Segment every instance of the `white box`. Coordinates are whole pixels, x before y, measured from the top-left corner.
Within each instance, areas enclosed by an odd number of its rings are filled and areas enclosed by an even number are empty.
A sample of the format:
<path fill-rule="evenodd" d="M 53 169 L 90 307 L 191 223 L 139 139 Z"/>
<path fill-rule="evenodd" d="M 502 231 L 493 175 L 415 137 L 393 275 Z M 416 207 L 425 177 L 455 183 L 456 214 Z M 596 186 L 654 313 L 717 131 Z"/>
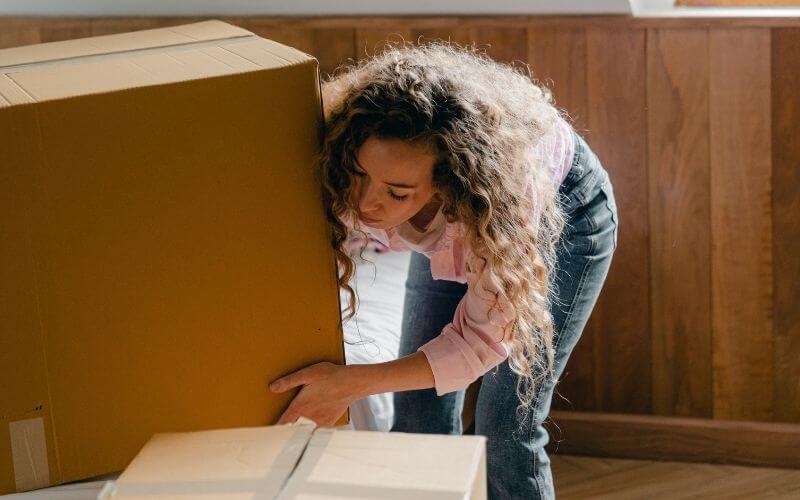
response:
<path fill-rule="evenodd" d="M 350 498 L 436 500 L 477 500 L 486 498 L 486 438 L 482 436 L 461 436 L 340 430 L 329 428 L 317 429 L 312 420 L 301 418 L 296 424 L 155 435 L 114 483 L 109 482 L 99 496 L 99 500 L 163 500 L 177 498 L 198 498 L 206 500 L 272 499 L 293 500 L 329 500 Z"/>

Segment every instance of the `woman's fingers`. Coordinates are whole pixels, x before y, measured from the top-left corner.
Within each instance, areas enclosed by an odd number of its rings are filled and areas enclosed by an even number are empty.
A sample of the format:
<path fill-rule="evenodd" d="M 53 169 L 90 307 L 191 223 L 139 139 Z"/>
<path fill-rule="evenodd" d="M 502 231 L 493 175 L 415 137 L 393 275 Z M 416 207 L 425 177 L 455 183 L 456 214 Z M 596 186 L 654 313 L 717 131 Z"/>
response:
<path fill-rule="evenodd" d="M 285 376 L 278 379 L 269 384 L 270 390 L 275 393 L 280 393 L 295 387 L 309 383 L 309 375 L 307 367 Z"/>
<path fill-rule="evenodd" d="M 317 378 L 317 374 L 320 373 L 325 365 L 333 365 L 327 362 L 322 362 L 310 365 L 278 379 L 269 384 L 269 389 L 275 393 L 280 393 L 295 387 L 308 384 L 312 382 Z"/>

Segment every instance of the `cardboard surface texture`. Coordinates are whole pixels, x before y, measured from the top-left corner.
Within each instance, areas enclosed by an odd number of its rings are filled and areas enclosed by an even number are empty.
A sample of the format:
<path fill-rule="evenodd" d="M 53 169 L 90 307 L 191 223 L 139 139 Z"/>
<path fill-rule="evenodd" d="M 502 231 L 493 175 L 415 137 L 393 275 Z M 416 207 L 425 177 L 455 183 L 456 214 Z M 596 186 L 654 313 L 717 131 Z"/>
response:
<path fill-rule="evenodd" d="M 269 425 L 276 421 L 296 393 L 271 394 L 267 382 L 318 361 L 344 362 L 336 271 L 313 164 L 321 146 L 322 120 L 317 60 L 303 53 L 216 20 L 182 26 L 0 50 L 0 379 L 0 493 L 28 490 L 122 470 L 154 433 Z"/>
<path fill-rule="evenodd" d="M 99 500 L 162 500 L 184 498 L 201 498 L 207 500 L 238 499 L 344 499 L 349 498 L 435 500 L 486 499 L 486 438 L 482 436 L 460 436 L 339 430 L 315 427 L 313 421 L 301 417 L 295 424 L 277 426 L 162 435 L 155 436 L 116 481 L 109 482 L 99 496 Z"/>

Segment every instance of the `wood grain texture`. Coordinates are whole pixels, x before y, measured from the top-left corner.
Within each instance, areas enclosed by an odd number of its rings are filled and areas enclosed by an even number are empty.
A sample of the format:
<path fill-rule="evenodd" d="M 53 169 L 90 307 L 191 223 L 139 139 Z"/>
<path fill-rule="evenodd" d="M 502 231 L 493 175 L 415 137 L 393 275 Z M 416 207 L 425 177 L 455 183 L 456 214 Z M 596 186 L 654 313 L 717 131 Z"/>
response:
<path fill-rule="evenodd" d="M 764 466 L 800 469 L 800 425 L 774 422 L 733 421 L 681 417 L 588 412 L 569 412 L 553 411 L 551 415 L 552 423 L 545 424 L 548 428 L 558 426 L 558 430 L 550 432 L 553 437 L 547 447 L 548 452 L 566 454 L 661 460 L 679 460 L 683 461 Z"/>
<path fill-rule="evenodd" d="M 527 33 L 525 28 L 507 28 L 487 26 L 478 26 L 469 29 L 469 39 L 481 50 L 485 50 L 487 55 L 497 61 L 510 64 L 515 62 L 522 63 L 526 63 L 528 46 L 527 41 Z"/>
<path fill-rule="evenodd" d="M 468 26 L 461 23 L 453 22 L 441 26 L 433 27 L 421 27 L 412 25 L 412 36 L 416 41 L 420 43 L 436 41 L 448 41 L 463 46 L 467 46 L 471 44 L 471 39 Z"/>
<path fill-rule="evenodd" d="M 714 7 L 777 7 L 800 6 L 800 0 L 676 0 L 675 4 L 681 6 L 688 6 L 697 7 L 701 6 Z"/>
<path fill-rule="evenodd" d="M 325 79 L 337 69 L 340 65 L 345 64 L 354 60 L 356 54 L 355 43 L 355 29 L 351 28 L 343 28 L 339 29 L 317 29 L 313 30 L 313 51 L 310 53 L 319 59 L 321 78 Z"/>
<path fill-rule="evenodd" d="M 709 143 L 707 30 L 699 29 L 650 29 L 648 33 L 647 73 L 648 95 L 648 156 L 652 327 L 653 349 L 653 412 L 657 414 L 712 417 L 711 328 Z"/>
<path fill-rule="evenodd" d="M 13 22 L 0 20 L 0 49 L 35 44 L 41 42 L 40 33 L 40 26 L 38 22 L 34 21 L 23 22 L 19 21 Z"/>
<path fill-rule="evenodd" d="M 596 307 L 587 327 L 594 340 L 595 395 L 598 409 L 618 412 L 649 413 L 652 409 L 649 281 L 649 223 L 647 215 L 646 127 L 645 68 L 645 33 L 643 29 L 613 30 L 587 29 L 587 67 L 588 127 L 592 132 L 590 145 L 608 172 L 615 191 L 620 224 L 617 248 L 612 265 Z"/>
<path fill-rule="evenodd" d="M 551 459 L 556 495 L 561 500 L 583 499 L 678 500 L 714 498 L 721 499 L 787 499 L 800 497 L 800 471 L 774 468 L 745 466 L 689 463 L 673 461 L 658 461 L 587 457 L 568 455 L 553 455 Z"/>
<path fill-rule="evenodd" d="M 565 111 L 571 119 L 573 127 L 587 139 L 591 139 L 591 132 L 588 128 L 588 113 L 586 67 L 587 62 L 585 29 L 553 29 L 532 26 L 528 28 L 528 59 L 534 78 L 553 89 L 556 106 Z"/>
<path fill-rule="evenodd" d="M 158 28 L 186 24 L 203 20 L 203 18 L 185 17 L 117 17 L 113 18 L 103 18 L 89 19 L 91 36 L 95 36 Z M 231 24 L 236 24 L 235 20 L 231 20 Z"/>
<path fill-rule="evenodd" d="M 536 15 L 488 15 L 484 16 L 346 16 L 324 17 L 317 16 L 277 17 L 256 16 L 240 17 L 213 17 L 224 21 L 235 23 L 239 20 L 256 20 L 263 25 L 298 30 L 340 28 L 368 28 L 389 29 L 399 26 L 412 26 L 416 29 L 451 29 L 455 27 L 471 28 L 475 27 L 526 28 L 532 26 L 554 29 L 572 29 L 601 28 L 607 29 L 656 28 L 713 28 L 736 27 L 800 27 L 800 17 L 740 17 L 734 18 L 716 17 L 712 18 L 692 17 L 658 18 L 635 17 L 622 15 L 588 16 Z M 176 25 L 196 17 L 176 17 L 119 17 L 89 18 L 92 23 L 121 26 L 154 22 Z M 50 18 L 9 16 L 0 16 L 0 22 L 4 27 L 16 24 L 37 23 Z"/>
<path fill-rule="evenodd" d="M 63 19 L 54 18 L 47 20 L 40 25 L 40 38 L 41 42 L 49 42 L 74 39 L 77 38 L 83 38 L 91 36 L 90 19 L 85 18 L 71 19 Z"/>
<path fill-rule="evenodd" d="M 588 110 L 586 72 L 586 40 L 585 31 L 581 29 L 551 29 L 530 27 L 528 31 L 528 60 L 532 74 L 537 83 L 548 87 L 553 93 L 556 106 L 567 114 L 573 126 L 589 141 L 591 134 L 586 131 Z M 577 410 L 591 410 L 597 407 L 594 388 L 594 346 L 595 340 L 591 330 L 586 329 L 574 348 L 560 381 L 556 388 L 552 404 L 554 409 Z"/>
<path fill-rule="evenodd" d="M 768 29 L 712 29 L 709 41 L 710 75 L 711 201 L 712 267 L 712 298 L 714 419 L 771 420 L 773 408 L 772 239 L 771 204 L 770 33 Z"/>
<path fill-rule="evenodd" d="M 244 18 L 233 23 L 254 33 L 259 36 L 285 44 L 312 55 L 316 49 L 312 30 L 299 30 L 280 27 L 270 23 L 263 23 L 258 19 Z"/>
<path fill-rule="evenodd" d="M 774 354 L 775 358 L 774 381 L 774 421 L 800 422 L 800 308 L 798 304 L 800 277 L 800 95 L 800 29 L 779 28 L 772 31 L 771 97 L 772 101 L 772 204 L 774 252 Z"/>
<path fill-rule="evenodd" d="M 384 48 L 387 43 L 394 45 L 395 44 L 402 46 L 406 42 L 414 42 L 411 29 L 401 26 L 393 28 L 362 28 L 356 29 L 355 41 L 356 47 L 356 58 L 361 59 L 373 55 L 382 53 Z"/>

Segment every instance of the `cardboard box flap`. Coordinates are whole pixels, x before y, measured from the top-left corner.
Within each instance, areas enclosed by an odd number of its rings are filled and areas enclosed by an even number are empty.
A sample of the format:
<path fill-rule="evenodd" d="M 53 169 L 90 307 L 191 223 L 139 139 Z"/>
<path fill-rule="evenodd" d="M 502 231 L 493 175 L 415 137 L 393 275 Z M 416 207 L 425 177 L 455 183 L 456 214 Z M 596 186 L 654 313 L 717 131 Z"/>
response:
<path fill-rule="evenodd" d="M 485 498 L 485 436 L 458 436 L 421 434 L 398 432 L 340 431 L 330 428 L 320 428 L 314 432 L 296 469 L 278 497 L 281 500 L 290 500 L 304 498 L 371 498 L 375 499 L 410 498 L 421 500 L 451 500 L 469 498 Z"/>
<path fill-rule="evenodd" d="M 167 28 L 160 28 L 124 33 L 31 45 L 0 50 L 0 69 L 5 73 L 8 67 L 98 55 L 153 48 L 173 46 L 207 41 L 254 36 L 250 31 L 216 20 L 202 22 Z"/>
<path fill-rule="evenodd" d="M 313 421 L 304 418 L 293 424 L 253 428 L 240 428 L 193 432 L 155 434 L 115 482 L 110 484 L 98 495 L 99 499 L 120 499 L 150 497 L 159 498 L 185 495 L 192 498 L 207 496 L 212 497 L 275 498 L 291 475 L 316 426 Z"/>
<path fill-rule="evenodd" d="M 275 42 L 252 36 L 244 38 L 214 40 L 198 44 L 176 46 L 82 58 L 60 63 L 29 66 L 7 74 L 0 74 L 0 107 L 120 90 L 128 88 L 162 84 L 287 66 L 312 61 L 313 57 Z"/>

